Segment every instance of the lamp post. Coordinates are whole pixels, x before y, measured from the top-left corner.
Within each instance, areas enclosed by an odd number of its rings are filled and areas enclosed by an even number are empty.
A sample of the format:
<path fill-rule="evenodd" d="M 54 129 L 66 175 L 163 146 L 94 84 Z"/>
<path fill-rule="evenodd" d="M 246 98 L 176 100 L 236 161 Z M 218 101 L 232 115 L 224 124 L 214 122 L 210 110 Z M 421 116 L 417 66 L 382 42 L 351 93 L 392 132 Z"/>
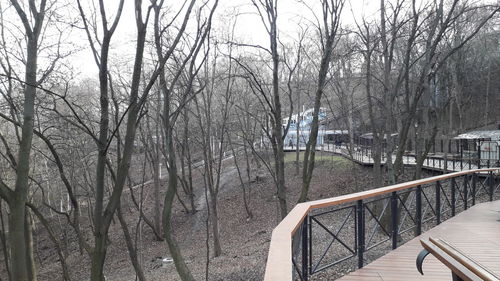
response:
<path fill-rule="evenodd" d="M 418 122 L 415 122 L 414 126 L 415 130 L 414 129 L 415 133 L 415 143 L 414 141 L 415 149 L 414 147 L 415 153 L 415 160 L 417 160 L 418 152 Z"/>

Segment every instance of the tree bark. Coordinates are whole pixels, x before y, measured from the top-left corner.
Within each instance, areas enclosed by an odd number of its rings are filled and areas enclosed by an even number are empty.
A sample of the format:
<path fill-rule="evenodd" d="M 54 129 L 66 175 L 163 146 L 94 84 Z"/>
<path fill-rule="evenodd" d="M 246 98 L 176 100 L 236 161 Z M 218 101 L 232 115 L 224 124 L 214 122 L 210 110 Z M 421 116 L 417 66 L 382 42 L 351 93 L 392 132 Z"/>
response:
<path fill-rule="evenodd" d="M 19 146 L 18 156 L 16 170 L 15 188 L 12 195 L 8 201 L 9 207 L 11 211 L 9 225 L 9 236 L 11 256 L 11 264 L 12 278 L 17 281 L 26 281 L 34 278 L 35 271 L 32 264 L 28 264 L 29 257 L 33 254 L 28 252 L 33 249 L 26 244 L 29 236 L 25 221 L 26 217 L 26 207 L 29 185 L 30 157 L 32 142 L 34 122 L 34 112 L 37 78 L 38 41 L 44 18 L 46 1 L 41 1 L 39 11 L 34 13 L 35 20 L 34 27 L 31 28 L 26 15 L 16 0 L 11 1 L 15 8 L 24 25 L 27 38 L 27 42 L 25 72 L 25 78 L 23 108 L 23 121 L 21 127 L 21 140 Z"/>

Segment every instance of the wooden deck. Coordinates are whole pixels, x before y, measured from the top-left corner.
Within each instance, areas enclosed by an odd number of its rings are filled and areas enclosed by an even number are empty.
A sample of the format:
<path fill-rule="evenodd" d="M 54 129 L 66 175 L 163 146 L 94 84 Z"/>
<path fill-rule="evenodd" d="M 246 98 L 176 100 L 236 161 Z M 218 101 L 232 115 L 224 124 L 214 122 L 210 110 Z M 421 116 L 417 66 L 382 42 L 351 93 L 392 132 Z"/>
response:
<path fill-rule="evenodd" d="M 452 280 L 450 270 L 430 254 L 424 262 L 423 267 L 424 276 L 420 275 L 416 268 L 416 258 L 419 252 L 423 249 L 419 239 L 431 236 L 435 238 L 443 238 L 461 250 L 467 255 L 500 276 L 500 201 L 495 201 L 478 204 L 435 227 L 369 264 L 362 268 L 339 279 L 343 281 L 352 280 L 358 281 L 363 280 L 392 280 L 396 281 L 407 280 Z"/>

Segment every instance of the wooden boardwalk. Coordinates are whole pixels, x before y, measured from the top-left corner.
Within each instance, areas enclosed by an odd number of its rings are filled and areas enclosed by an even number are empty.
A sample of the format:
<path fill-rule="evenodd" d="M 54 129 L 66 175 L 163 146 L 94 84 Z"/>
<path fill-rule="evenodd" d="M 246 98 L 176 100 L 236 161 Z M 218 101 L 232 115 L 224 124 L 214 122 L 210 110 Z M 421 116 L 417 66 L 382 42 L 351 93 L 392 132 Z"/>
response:
<path fill-rule="evenodd" d="M 443 155 L 434 155 L 430 154 L 424 161 L 422 168 L 428 170 L 454 172 L 483 168 L 487 168 L 486 162 L 479 167 L 476 163 L 473 163 L 469 160 L 448 159 L 447 161 L 444 160 Z M 338 154 L 350 159 L 355 162 L 362 165 L 373 165 L 374 161 L 369 150 L 364 150 L 356 148 L 351 158 L 345 145 L 341 147 L 330 144 L 327 144 L 319 147 L 318 150 Z M 412 166 L 416 164 L 416 160 L 414 155 L 404 155 L 402 159 L 404 165 Z M 488 167 L 495 167 L 497 163 L 492 160 Z M 385 158 L 382 158 L 381 164 L 385 164 Z M 397 157 L 394 153 L 392 160 Z"/>
<path fill-rule="evenodd" d="M 369 280 L 399 281 L 404 280 L 452 280 L 450 270 L 430 254 L 424 262 L 423 267 L 424 276 L 420 275 L 416 268 L 416 258 L 419 252 L 423 249 L 420 243 L 420 239 L 429 237 L 445 239 L 467 255 L 500 276 L 500 201 L 494 201 L 478 204 L 433 228 L 403 245 L 362 268 L 339 279 L 343 281 L 356 280 L 356 281 Z"/>

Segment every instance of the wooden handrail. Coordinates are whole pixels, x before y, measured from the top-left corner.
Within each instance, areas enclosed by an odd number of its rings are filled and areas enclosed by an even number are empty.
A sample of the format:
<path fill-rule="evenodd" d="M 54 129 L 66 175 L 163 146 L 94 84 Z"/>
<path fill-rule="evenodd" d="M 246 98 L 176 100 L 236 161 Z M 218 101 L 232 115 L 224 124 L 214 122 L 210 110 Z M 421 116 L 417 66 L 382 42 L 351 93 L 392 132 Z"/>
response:
<path fill-rule="evenodd" d="M 488 168 L 486 169 L 479 169 L 456 172 L 403 183 L 345 195 L 331 198 L 312 201 L 297 204 L 279 224 L 272 232 L 264 279 L 265 281 L 286 280 L 292 280 L 293 276 L 292 251 L 292 237 L 302 223 L 304 219 L 311 210 L 321 208 L 337 205 L 344 203 L 356 201 L 410 188 L 429 183 L 470 174 L 500 171 L 500 168 Z"/>

